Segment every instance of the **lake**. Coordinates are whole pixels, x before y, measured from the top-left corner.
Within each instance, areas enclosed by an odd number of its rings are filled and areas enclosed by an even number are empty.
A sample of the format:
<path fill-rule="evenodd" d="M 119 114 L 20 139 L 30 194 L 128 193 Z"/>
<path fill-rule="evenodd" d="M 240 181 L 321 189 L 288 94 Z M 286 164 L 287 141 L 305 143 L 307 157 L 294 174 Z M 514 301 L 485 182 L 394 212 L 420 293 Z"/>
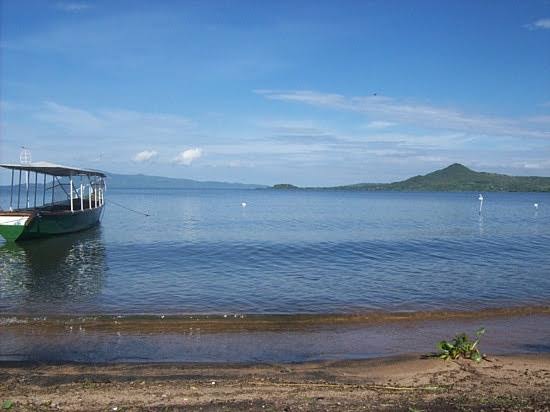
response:
<path fill-rule="evenodd" d="M 471 310 L 515 306 L 548 305 L 550 301 L 550 193 L 486 193 L 482 215 L 478 213 L 478 193 L 419 193 L 246 190 L 110 190 L 101 227 L 79 234 L 17 244 L 0 244 L 0 312 L 4 314 L 47 315 L 52 314 L 306 314 L 456 310 Z M 120 208 L 114 202 L 149 213 L 148 217 Z"/>

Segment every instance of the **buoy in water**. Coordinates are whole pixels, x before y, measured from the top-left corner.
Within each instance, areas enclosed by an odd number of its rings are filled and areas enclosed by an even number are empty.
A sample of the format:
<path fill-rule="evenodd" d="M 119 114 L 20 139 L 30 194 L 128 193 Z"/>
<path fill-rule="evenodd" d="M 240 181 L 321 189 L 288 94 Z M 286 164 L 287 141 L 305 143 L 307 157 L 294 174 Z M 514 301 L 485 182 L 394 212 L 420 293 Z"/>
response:
<path fill-rule="evenodd" d="M 479 194 L 479 195 L 478 199 L 480 203 L 479 210 L 479 214 L 483 213 L 482 212 L 483 203 L 484 199 L 482 194 Z"/>

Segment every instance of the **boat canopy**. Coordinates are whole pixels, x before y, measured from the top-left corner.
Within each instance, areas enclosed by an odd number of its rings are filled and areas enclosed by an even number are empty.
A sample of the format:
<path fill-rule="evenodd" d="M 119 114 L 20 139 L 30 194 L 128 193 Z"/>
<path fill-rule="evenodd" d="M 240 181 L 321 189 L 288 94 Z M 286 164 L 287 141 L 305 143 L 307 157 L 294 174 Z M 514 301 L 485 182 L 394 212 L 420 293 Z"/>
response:
<path fill-rule="evenodd" d="M 106 173 L 97 170 L 69 167 L 47 162 L 32 162 L 20 164 L 0 164 L 0 167 L 11 170 L 11 181 L 9 199 L 9 212 L 25 210 L 24 211 L 39 209 L 45 211 L 57 211 L 66 209 L 72 212 L 79 209 L 82 211 L 103 206 L 106 187 L 105 181 Z M 43 175 L 39 181 L 38 174 Z M 18 177 L 14 176 L 18 171 Z M 39 197 L 39 185 L 41 193 Z"/>
<path fill-rule="evenodd" d="M 105 173 L 97 170 L 89 169 L 85 169 L 66 166 L 59 165 L 47 162 L 33 162 L 35 163 L 21 164 L 0 164 L 0 166 L 7 169 L 25 171 L 61 177 L 82 176 L 96 176 L 104 178 L 107 177 Z"/>

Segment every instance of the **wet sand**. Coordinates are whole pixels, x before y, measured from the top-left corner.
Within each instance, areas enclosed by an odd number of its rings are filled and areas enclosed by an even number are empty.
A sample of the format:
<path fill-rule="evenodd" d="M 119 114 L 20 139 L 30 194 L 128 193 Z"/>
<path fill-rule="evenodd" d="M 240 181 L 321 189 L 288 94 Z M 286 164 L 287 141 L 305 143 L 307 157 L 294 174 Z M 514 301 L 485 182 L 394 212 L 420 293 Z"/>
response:
<path fill-rule="evenodd" d="M 112 365 L 78 364 L 0 363 L 0 400 L 12 400 L 14 411 L 44 410 L 91 411 L 162 411 L 166 410 L 197 411 L 233 410 L 238 411 L 281 411 L 354 410 L 429 411 L 477 410 L 492 411 L 525 410 L 550 410 L 550 356 L 544 355 L 491 357 L 480 364 L 464 361 L 444 361 L 432 358 L 424 359 L 417 354 L 404 357 L 366 360 L 280 364 L 119 364 Z"/>

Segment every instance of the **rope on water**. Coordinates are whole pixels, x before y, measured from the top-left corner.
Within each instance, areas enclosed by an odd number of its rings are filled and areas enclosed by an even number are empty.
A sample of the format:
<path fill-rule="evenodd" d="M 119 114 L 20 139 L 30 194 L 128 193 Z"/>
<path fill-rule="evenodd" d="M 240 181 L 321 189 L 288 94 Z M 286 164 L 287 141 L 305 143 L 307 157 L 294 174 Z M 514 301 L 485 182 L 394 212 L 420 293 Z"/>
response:
<path fill-rule="evenodd" d="M 150 214 L 140 211 L 126 207 L 126 206 L 116 202 L 112 200 L 105 200 L 106 204 L 107 203 L 113 204 L 122 208 L 129 211 L 148 217 L 150 216 Z"/>

